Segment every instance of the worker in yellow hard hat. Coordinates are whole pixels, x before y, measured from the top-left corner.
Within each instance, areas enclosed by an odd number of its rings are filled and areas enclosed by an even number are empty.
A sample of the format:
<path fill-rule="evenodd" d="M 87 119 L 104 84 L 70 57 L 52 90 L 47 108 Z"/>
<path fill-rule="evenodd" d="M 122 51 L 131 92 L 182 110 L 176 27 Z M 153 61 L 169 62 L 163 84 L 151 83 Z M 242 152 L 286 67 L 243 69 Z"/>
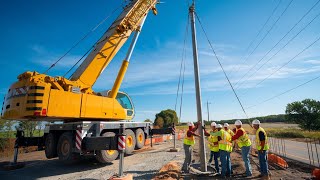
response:
<path fill-rule="evenodd" d="M 265 131 L 261 126 L 260 128 L 260 122 L 258 119 L 254 119 L 252 123 L 253 127 L 256 131 L 256 139 L 255 137 L 256 143 L 256 148 L 258 151 L 258 155 L 260 167 L 260 177 L 267 177 L 268 179 L 268 169 L 267 154 L 267 150 L 269 149 L 267 133 Z"/>
<path fill-rule="evenodd" d="M 192 159 L 192 156 L 193 146 L 195 143 L 195 136 L 199 137 L 201 136 L 195 133 L 195 132 L 198 128 L 199 123 L 196 123 L 195 127 L 194 124 L 192 122 L 188 122 L 188 129 L 185 135 L 184 140 L 184 145 L 183 145 L 185 153 L 185 159 L 183 164 L 182 171 L 187 172 L 189 171 L 189 167 L 191 163 Z"/>

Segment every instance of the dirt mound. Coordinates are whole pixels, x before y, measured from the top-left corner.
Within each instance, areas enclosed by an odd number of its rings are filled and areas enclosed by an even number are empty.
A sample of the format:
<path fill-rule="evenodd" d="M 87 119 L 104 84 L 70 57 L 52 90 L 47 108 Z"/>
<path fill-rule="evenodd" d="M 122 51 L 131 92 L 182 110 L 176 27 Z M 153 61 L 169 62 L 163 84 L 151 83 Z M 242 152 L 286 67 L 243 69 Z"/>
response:
<path fill-rule="evenodd" d="M 163 166 L 155 177 L 154 180 L 171 180 L 182 179 L 180 169 L 181 171 L 181 166 L 176 162 L 169 162 L 169 163 Z"/>

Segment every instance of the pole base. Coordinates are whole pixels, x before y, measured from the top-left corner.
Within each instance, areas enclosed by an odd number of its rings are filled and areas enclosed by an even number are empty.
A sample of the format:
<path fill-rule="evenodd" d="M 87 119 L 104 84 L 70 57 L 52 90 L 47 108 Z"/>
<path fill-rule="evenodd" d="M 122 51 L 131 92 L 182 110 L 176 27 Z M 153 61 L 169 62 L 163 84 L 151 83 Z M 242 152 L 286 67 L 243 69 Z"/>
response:
<path fill-rule="evenodd" d="M 118 175 L 115 175 L 109 178 L 108 180 L 133 180 L 133 175 L 131 174 L 127 174 L 125 175 L 121 176 L 123 177 L 118 177 Z"/>
<path fill-rule="evenodd" d="M 168 151 L 170 152 L 179 152 L 181 150 L 178 148 L 173 148 Z"/>
<path fill-rule="evenodd" d="M 8 170 L 13 170 L 23 168 L 25 165 L 26 164 L 22 162 L 14 163 L 12 163 L 12 162 L 8 164 L 3 166 L 4 169 L 10 171 Z"/>

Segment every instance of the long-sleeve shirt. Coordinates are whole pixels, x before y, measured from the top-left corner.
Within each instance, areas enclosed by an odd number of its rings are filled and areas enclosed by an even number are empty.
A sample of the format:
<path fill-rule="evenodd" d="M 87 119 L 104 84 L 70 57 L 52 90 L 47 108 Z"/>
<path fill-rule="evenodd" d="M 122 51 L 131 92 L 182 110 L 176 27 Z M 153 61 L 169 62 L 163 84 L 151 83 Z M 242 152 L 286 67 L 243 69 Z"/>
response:
<path fill-rule="evenodd" d="M 198 135 L 194 132 L 198 129 L 198 124 L 196 124 L 195 127 L 190 130 L 191 129 L 188 129 L 187 134 L 188 137 L 191 137 L 193 134 L 193 136 L 197 136 Z"/>
<path fill-rule="evenodd" d="M 240 129 L 238 129 L 235 134 L 236 135 L 232 136 L 232 141 L 236 140 L 237 139 L 243 135 L 245 133 Z"/>

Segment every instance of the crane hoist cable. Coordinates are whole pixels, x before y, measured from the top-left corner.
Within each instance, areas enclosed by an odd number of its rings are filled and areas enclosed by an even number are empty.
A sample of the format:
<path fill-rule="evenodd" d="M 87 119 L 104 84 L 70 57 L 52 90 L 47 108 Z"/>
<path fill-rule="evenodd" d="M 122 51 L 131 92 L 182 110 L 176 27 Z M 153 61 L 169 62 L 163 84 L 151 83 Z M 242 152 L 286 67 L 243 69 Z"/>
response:
<path fill-rule="evenodd" d="M 239 103 L 243 111 L 247 118 L 249 118 L 249 117 L 246 112 L 236 92 L 234 89 L 234 88 L 229 79 L 220 61 L 213 47 L 211 42 L 210 41 L 204 28 L 197 13 L 195 13 L 197 19 L 204 34 L 209 44 L 209 45 L 213 52 L 223 72 L 231 88 Z"/>
<path fill-rule="evenodd" d="M 43 73 L 45 74 L 51 69 L 61 60 L 68 54 L 76 47 L 85 39 L 91 34 L 107 20 L 117 11 L 122 7 L 123 7 L 123 2 L 119 7 L 115 8 L 108 16 L 101 21 L 93 28 L 88 32 L 78 41 L 69 49 L 55 62 Z M 83 58 L 82 56 L 81 60 Z M 66 75 L 68 73 L 67 71 Z"/>

